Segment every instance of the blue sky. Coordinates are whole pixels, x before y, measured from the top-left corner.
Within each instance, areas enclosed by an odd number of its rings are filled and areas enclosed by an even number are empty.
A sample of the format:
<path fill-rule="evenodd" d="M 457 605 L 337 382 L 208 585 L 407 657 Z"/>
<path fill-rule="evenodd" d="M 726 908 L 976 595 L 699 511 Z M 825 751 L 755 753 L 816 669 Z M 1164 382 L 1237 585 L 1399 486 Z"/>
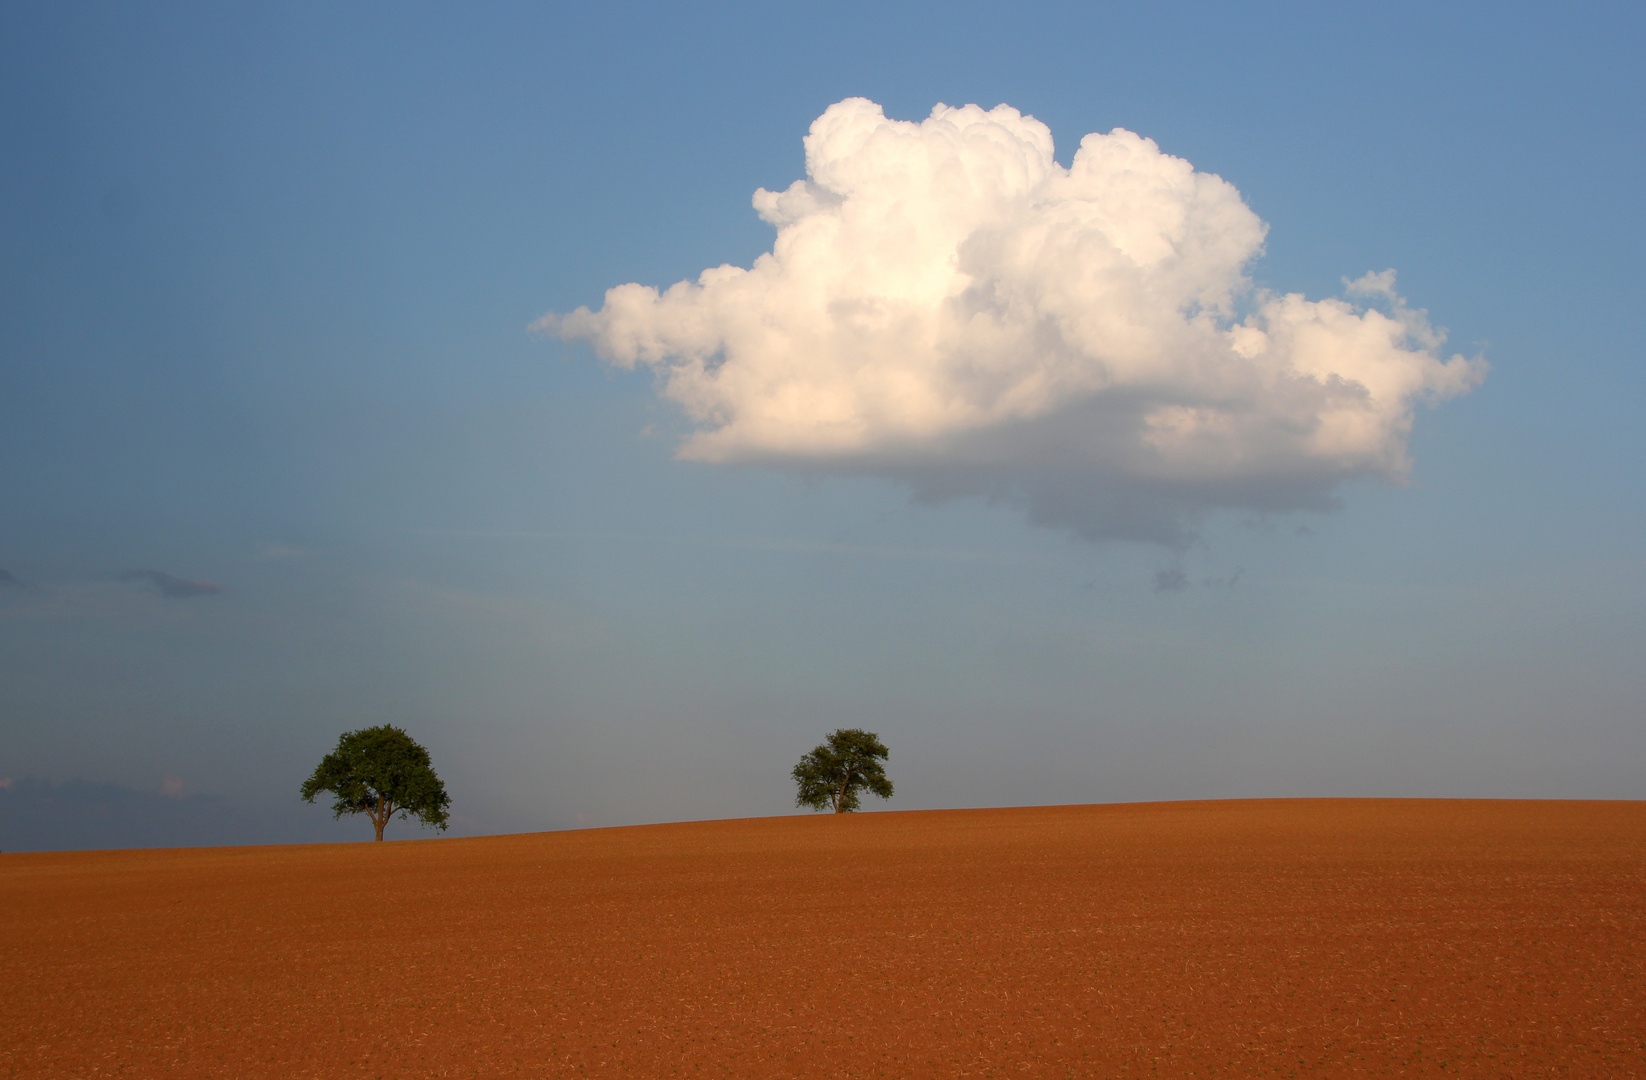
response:
<path fill-rule="evenodd" d="M 297 785 L 344 729 L 392 721 L 429 746 L 465 833 L 791 812 L 791 764 L 837 725 L 875 729 L 891 747 L 896 808 L 1285 795 L 1646 797 L 1646 704 L 1641 399 L 1643 23 L 1636 7 L 1203 5 L 705 7 L 12 5 L 0 24 L 0 778 L 0 847 L 221 841 L 227 805 L 247 841 L 365 836 L 295 802 Z M 1238 507 L 1200 517 L 1179 545 L 1082 539 L 977 496 L 929 505 L 894 475 L 799 465 L 678 460 L 693 424 L 649 372 L 603 364 L 590 344 L 527 329 L 630 281 L 661 288 L 723 263 L 749 268 L 775 239 L 750 197 L 806 177 L 802 137 L 829 106 L 853 96 L 918 123 L 938 104 L 1010 105 L 1048 125 L 1064 168 L 1086 134 L 1125 127 L 1232 185 L 1269 232 L 1248 273 L 1257 288 L 1324 299 L 1367 272 L 1396 269 L 1400 294 L 1492 370 L 1475 389 L 1414 413 L 1409 483 L 1343 478 L 1334 512 L 1269 513 Z M 41 814 L 42 798 L 150 815 L 149 831 L 110 833 L 106 813 Z"/>

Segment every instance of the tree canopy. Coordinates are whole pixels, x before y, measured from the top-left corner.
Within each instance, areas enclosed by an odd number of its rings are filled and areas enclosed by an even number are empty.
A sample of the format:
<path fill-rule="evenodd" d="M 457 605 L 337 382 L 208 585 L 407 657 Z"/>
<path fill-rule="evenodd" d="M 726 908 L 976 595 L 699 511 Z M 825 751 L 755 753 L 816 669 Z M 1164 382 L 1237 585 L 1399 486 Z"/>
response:
<path fill-rule="evenodd" d="M 791 773 L 798 787 L 796 805 L 821 810 L 830 808 L 838 814 L 859 810 L 859 791 L 866 790 L 884 800 L 893 796 L 893 784 L 886 776 L 882 762 L 890 755 L 876 734 L 858 729 L 840 729 L 831 733 L 825 742 L 803 756 Z"/>
<path fill-rule="evenodd" d="M 374 824 L 377 841 L 382 841 L 385 825 L 395 816 L 418 818 L 424 825 L 446 830 L 450 799 L 432 767 L 429 753 L 403 730 L 388 724 L 342 734 L 335 750 L 327 754 L 301 789 L 302 798 L 311 804 L 320 791 L 334 794 L 334 818 L 348 814 L 366 813 Z"/>

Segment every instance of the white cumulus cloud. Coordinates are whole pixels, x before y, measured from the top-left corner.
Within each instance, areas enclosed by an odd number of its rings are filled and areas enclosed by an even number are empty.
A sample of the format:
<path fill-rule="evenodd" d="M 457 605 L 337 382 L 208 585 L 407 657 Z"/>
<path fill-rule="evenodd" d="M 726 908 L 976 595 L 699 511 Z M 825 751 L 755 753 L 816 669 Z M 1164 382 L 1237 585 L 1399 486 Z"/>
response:
<path fill-rule="evenodd" d="M 1274 511 L 1325 508 L 1336 485 L 1354 477 L 1404 478 L 1414 406 L 1467 391 L 1485 376 L 1485 361 L 1438 354 L 1444 337 L 1396 294 L 1392 270 L 1350 282 L 1343 299 L 1255 292 L 1244 271 L 1262 249 L 1266 228 L 1232 185 L 1124 129 L 1085 136 L 1067 169 L 1056 162 L 1049 128 L 1012 108 L 937 107 L 923 123 L 889 120 L 875 103 L 856 97 L 829 107 L 805 136 L 807 178 L 780 192 L 757 190 L 753 206 L 777 231 L 775 245 L 748 269 L 723 265 L 662 291 L 632 282 L 608 290 L 602 308 L 543 317 L 536 328 L 591 343 L 602 358 L 620 367 L 648 366 L 694 426 L 678 453 L 688 459 L 882 475 L 908 483 L 922 500 L 976 495 L 1021 505 L 1032 520 L 1088 536 L 1180 542 L 1207 509 Z"/>

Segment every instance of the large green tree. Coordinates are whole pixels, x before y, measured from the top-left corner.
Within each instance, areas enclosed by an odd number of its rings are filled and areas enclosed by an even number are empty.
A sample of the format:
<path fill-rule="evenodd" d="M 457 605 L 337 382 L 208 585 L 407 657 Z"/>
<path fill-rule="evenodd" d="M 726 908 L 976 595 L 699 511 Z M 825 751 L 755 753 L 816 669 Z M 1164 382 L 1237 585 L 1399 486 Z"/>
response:
<path fill-rule="evenodd" d="M 839 729 L 830 734 L 825 742 L 803 756 L 791 773 L 798 787 L 796 804 L 819 810 L 830 808 L 838 814 L 859 810 L 859 792 L 865 790 L 884 799 L 893 797 L 893 784 L 886 776 L 882 762 L 890 755 L 876 734 L 858 729 Z"/>
<path fill-rule="evenodd" d="M 432 767 L 429 753 L 403 730 L 388 724 L 342 734 L 335 750 L 327 754 L 301 789 L 302 798 L 311 804 L 319 792 L 332 792 L 334 817 L 340 818 L 345 814 L 367 814 L 373 823 L 377 841 L 382 841 L 385 827 L 394 816 L 417 817 L 424 825 L 446 830 L 450 799 Z"/>

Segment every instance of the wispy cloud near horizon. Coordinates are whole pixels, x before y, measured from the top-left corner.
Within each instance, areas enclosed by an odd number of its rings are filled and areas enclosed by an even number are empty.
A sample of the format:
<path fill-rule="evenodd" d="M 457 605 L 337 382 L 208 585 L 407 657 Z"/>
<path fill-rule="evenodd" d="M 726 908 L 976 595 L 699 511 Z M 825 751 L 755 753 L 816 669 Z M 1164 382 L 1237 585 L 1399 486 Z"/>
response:
<path fill-rule="evenodd" d="M 805 138 L 808 179 L 754 196 L 755 210 L 778 230 L 775 246 L 748 269 L 721 265 L 663 291 L 631 282 L 608 290 L 603 307 L 543 316 L 535 329 L 589 342 L 616 367 L 649 366 L 695 427 L 678 451 L 684 459 L 885 476 L 909 485 L 919 502 L 977 496 L 1022 507 L 1031 521 L 1097 540 L 1120 538 L 1183 545 L 1204 513 L 1217 507 L 1272 512 L 1328 509 L 1337 486 L 1358 476 L 1403 481 L 1414 405 L 1464 393 L 1485 377 L 1484 361 L 1438 355 L 1445 336 L 1395 293 L 1393 270 L 1361 276 L 1339 300 L 1256 292 L 1244 270 L 1261 252 L 1266 229 L 1233 186 L 1124 129 L 1084 137 L 1068 169 L 1056 163 L 1049 128 L 1010 107 L 938 106 L 922 124 L 889 120 L 875 103 L 856 97 L 829 107 Z"/>
<path fill-rule="evenodd" d="M 359 831 L 342 828 L 311 808 L 186 791 L 183 780 L 166 776 L 157 788 L 136 788 L 113 782 L 76 779 L 57 781 L 31 776 L 0 778 L 0 849 L 7 852 L 312 842 L 359 838 Z"/>
<path fill-rule="evenodd" d="M 162 596 L 172 599 L 186 599 L 221 594 L 228 591 L 225 586 L 212 581 L 183 579 L 163 572 L 152 570 L 134 570 L 121 575 L 121 581 L 146 583 L 153 586 Z"/>
<path fill-rule="evenodd" d="M 413 535 L 470 539 L 571 541 L 616 541 L 786 553 L 858 556 L 875 558 L 968 561 L 1000 558 L 998 553 L 970 549 L 878 544 L 855 544 L 837 540 L 824 542 L 775 536 L 728 536 L 720 537 L 680 536 L 654 532 L 648 533 L 424 528 L 409 530 Z"/>

